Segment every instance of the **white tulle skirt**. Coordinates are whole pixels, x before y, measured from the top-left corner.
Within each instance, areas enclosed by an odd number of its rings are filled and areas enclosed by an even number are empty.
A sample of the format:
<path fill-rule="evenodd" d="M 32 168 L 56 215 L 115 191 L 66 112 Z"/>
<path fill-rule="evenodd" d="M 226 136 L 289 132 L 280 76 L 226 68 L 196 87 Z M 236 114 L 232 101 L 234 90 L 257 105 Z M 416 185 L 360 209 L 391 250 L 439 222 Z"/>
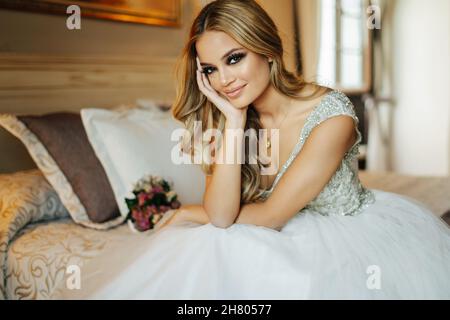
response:
<path fill-rule="evenodd" d="M 190 223 L 175 224 L 149 233 L 130 236 L 129 240 L 95 258 L 82 269 L 82 290 L 62 290 L 57 298 L 70 299 L 450 299 L 450 230 L 443 220 L 437 217 L 422 204 L 404 196 L 373 189 L 376 201 L 357 216 L 322 215 L 304 210 L 289 221 L 280 232 L 269 228 L 250 225 L 236 224 L 226 229 L 217 228 L 211 224 L 201 225 Z"/>

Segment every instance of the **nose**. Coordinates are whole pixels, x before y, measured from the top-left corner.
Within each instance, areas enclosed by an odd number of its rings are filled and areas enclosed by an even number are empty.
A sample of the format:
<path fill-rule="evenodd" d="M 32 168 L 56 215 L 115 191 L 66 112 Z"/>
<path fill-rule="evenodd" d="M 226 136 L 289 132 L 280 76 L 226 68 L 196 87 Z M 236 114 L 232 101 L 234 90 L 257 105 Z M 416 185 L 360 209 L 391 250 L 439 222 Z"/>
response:
<path fill-rule="evenodd" d="M 223 87 L 227 87 L 229 84 L 229 83 L 233 82 L 234 78 L 230 70 L 226 69 L 228 68 L 224 68 L 218 72 L 220 73 L 219 78 L 220 76 L 220 82 Z"/>

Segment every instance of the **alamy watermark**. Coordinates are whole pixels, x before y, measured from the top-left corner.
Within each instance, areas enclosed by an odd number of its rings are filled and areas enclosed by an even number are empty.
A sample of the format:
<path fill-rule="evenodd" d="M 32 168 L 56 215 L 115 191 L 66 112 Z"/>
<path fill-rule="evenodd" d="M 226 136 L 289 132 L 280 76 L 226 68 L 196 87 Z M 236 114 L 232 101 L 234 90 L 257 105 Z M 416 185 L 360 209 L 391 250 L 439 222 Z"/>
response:
<path fill-rule="evenodd" d="M 278 173 L 278 160 L 275 156 L 279 154 L 279 129 L 259 129 L 258 132 L 252 128 L 246 130 L 240 129 L 225 129 L 223 134 L 221 130 L 215 129 L 208 129 L 203 132 L 201 121 L 195 121 L 193 138 L 188 129 L 180 128 L 174 130 L 171 135 L 171 141 L 178 141 L 178 144 L 173 147 L 171 151 L 171 161 L 175 164 L 199 164 L 203 163 L 210 164 L 214 163 L 219 164 L 244 164 L 242 163 L 257 164 L 259 162 L 265 166 L 261 166 L 261 174 L 266 175 L 272 175 Z M 185 146 L 189 150 L 193 150 L 194 161 L 192 163 L 191 153 L 182 151 L 182 141 L 188 141 Z M 263 137 L 270 133 L 270 156 L 269 149 L 266 144 L 267 140 Z M 237 139 L 242 139 L 242 144 L 236 144 Z M 248 145 L 248 152 L 246 158 L 245 149 Z M 242 145 L 238 149 L 236 145 Z M 211 155 L 214 149 L 214 156 Z M 223 142 L 225 137 L 225 145 Z M 192 146 L 192 139 L 194 142 Z M 204 141 L 206 146 L 204 148 Z"/>
<path fill-rule="evenodd" d="M 77 5 L 71 5 L 66 8 L 66 13 L 71 15 L 66 19 L 66 27 L 70 30 L 81 30 L 81 8 Z M 366 13 L 369 15 L 366 22 L 367 28 L 371 30 L 376 29 L 381 29 L 381 8 L 377 5 L 369 5 L 366 9 Z"/>
<path fill-rule="evenodd" d="M 77 5 L 71 5 L 67 7 L 66 12 L 66 13 L 71 15 L 66 19 L 66 27 L 70 30 L 80 30 L 81 28 L 81 8 Z"/>
<path fill-rule="evenodd" d="M 379 6 L 377 5 L 371 5 L 367 7 L 366 11 L 369 15 L 366 22 L 367 28 L 370 30 L 377 29 L 381 29 L 381 10 Z"/>
<path fill-rule="evenodd" d="M 369 265 L 366 270 L 366 273 L 369 274 L 369 275 L 366 281 L 366 285 L 369 290 L 381 290 L 381 268 L 377 265 Z"/>
<path fill-rule="evenodd" d="M 66 288 L 70 290 L 80 290 L 81 288 L 81 268 L 77 265 L 68 265 L 66 268 L 66 274 L 68 275 L 66 281 Z"/>

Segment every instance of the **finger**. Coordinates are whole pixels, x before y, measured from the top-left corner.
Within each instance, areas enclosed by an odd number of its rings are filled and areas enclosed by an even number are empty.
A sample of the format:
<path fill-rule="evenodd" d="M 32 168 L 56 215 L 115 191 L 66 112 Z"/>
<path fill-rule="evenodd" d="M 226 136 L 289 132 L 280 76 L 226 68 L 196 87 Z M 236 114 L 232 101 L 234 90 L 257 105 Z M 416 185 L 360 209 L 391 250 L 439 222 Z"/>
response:
<path fill-rule="evenodd" d="M 202 73 L 203 78 L 203 82 L 206 88 L 213 92 L 215 92 L 215 91 L 212 87 L 209 82 L 209 80 L 206 75 L 207 74 Z"/>
<path fill-rule="evenodd" d="M 211 86 L 209 82 L 209 80 L 207 76 L 203 71 L 203 69 L 200 63 L 198 56 L 196 58 L 198 69 L 199 69 L 201 73 L 201 77 L 205 88 L 209 89 L 210 91 L 215 92 L 215 91 Z"/>
<path fill-rule="evenodd" d="M 202 78 L 202 73 L 198 70 L 196 71 L 197 75 L 197 82 L 200 90 L 203 94 L 207 95 L 209 94 L 207 89 L 206 88 L 204 84 L 204 82 Z"/>
<path fill-rule="evenodd" d="M 212 101 L 215 100 L 218 96 L 217 92 L 212 87 L 209 82 L 209 80 L 206 74 L 201 71 L 202 69 L 200 65 L 200 62 L 198 57 L 196 57 L 197 65 L 198 65 L 200 70 L 196 70 L 197 76 L 197 80 L 200 90 L 208 99 Z"/>
<path fill-rule="evenodd" d="M 197 70 L 197 80 L 200 91 L 210 100 L 214 98 L 214 92 L 212 92 L 205 86 L 205 82 L 203 79 L 203 77 L 201 72 Z"/>
<path fill-rule="evenodd" d="M 200 89 L 203 93 L 204 87 L 204 85 L 202 77 L 202 73 L 198 70 L 196 70 L 197 81 Z"/>
<path fill-rule="evenodd" d="M 203 90 L 203 91 L 206 95 L 210 95 L 216 93 L 214 89 L 213 89 L 209 83 L 209 81 L 207 77 L 204 73 L 199 71 L 200 76 L 200 80 L 201 86 Z"/>
<path fill-rule="evenodd" d="M 199 70 L 203 70 L 202 69 L 199 58 L 198 59 L 198 55 L 196 58 L 197 66 Z"/>
<path fill-rule="evenodd" d="M 210 95 L 214 97 L 218 97 L 219 95 L 217 91 L 212 87 L 206 74 L 202 73 L 202 76 L 204 87 L 209 91 Z"/>
<path fill-rule="evenodd" d="M 200 75 L 201 80 L 201 84 L 203 84 L 203 77 L 202 79 L 203 70 L 200 64 L 200 61 L 197 55 L 196 59 L 197 65 L 197 75 Z"/>

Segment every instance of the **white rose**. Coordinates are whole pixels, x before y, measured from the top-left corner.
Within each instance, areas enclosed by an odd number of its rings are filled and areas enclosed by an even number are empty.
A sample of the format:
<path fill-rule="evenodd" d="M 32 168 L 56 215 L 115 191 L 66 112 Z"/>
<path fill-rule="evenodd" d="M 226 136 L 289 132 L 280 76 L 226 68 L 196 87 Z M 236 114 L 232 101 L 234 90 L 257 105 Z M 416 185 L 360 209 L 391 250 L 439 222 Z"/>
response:
<path fill-rule="evenodd" d="M 176 196 L 176 192 L 174 191 L 169 191 L 166 195 L 168 201 L 171 202 L 174 198 Z"/>
<path fill-rule="evenodd" d="M 143 186 L 143 190 L 146 192 L 150 192 L 152 188 L 150 184 L 149 183 L 145 183 Z"/>

